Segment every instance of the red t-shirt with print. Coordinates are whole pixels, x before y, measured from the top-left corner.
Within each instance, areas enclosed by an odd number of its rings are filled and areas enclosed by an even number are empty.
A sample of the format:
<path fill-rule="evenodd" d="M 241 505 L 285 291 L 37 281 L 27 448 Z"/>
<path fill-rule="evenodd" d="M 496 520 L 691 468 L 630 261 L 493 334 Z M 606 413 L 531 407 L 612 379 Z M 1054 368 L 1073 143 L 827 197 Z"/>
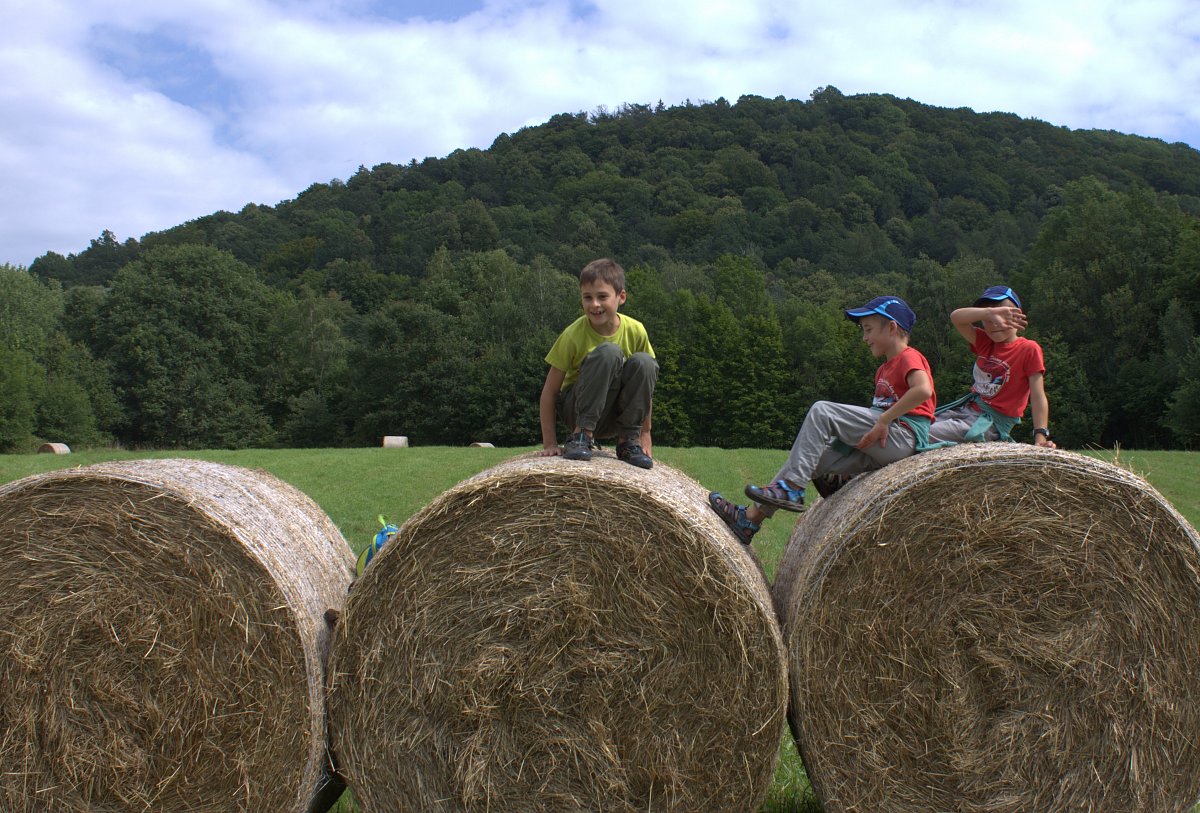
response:
<path fill-rule="evenodd" d="M 900 353 L 883 363 L 877 370 L 875 381 L 875 392 L 872 403 L 873 407 L 883 410 L 888 409 L 907 393 L 910 388 L 907 381 L 908 374 L 915 370 L 925 371 L 932 389 L 933 377 L 929 363 L 920 351 L 912 347 L 907 347 Z M 930 397 L 905 414 L 933 419 L 936 403 L 936 394 L 932 392 Z"/>
<path fill-rule="evenodd" d="M 972 392 L 978 395 L 983 402 L 998 412 L 1009 417 L 1020 418 L 1025 412 L 1030 396 L 1029 376 L 1045 373 L 1043 351 L 1037 342 L 1021 337 L 1009 342 L 996 343 L 981 328 L 975 328 L 975 342 L 970 347 L 977 357 L 973 372 Z"/>

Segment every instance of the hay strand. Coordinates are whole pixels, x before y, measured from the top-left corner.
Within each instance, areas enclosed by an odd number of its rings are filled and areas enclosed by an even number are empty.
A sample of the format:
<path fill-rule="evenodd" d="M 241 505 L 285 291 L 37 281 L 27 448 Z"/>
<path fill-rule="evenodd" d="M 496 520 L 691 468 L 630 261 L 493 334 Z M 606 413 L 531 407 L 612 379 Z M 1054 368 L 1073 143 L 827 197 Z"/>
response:
<path fill-rule="evenodd" d="M 826 812 L 886 810 L 901 813 L 940 811 L 1127 811 L 1180 813 L 1191 809 L 1200 793 L 1200 542 L 1195 531 L 1148 483 L 1122 469 L 1078 454 L 994 442 L 920 454 L 858 479 L 813 509 L 798 522 L 772 592 L 782 617 L 792 679 L 790 718 L 806 767 Z"/>
<path fill-rule="evenodd" d="M 332 736 L 340 767 L 363 813 L 479 811 L 745 811 L 757 808 L 772 781 L 787 702 L 782 643 L 763 577 L 749 551 L 737 543 L 708 507 L 703 487 L 659 462 L 648 472 L 600 454 L 587 464 L 536 456 L 510 460 L 450 489 L 406 523 L 353 587 L 334 646 L 330 700 Z"/>
<path fill-rule="evenodd" d="M 324 612 L 343 606 L 354 559 L 339 531 L 309 498 L 269 474 L 197 460 L 141 460 L 104 464 L 37 475 L 0 487 L 0 682 L 0 808 L 9 811 L 170 811 L 174 813 L 307 810 L 328 768 L 323 682 L 329 635 Z"/>

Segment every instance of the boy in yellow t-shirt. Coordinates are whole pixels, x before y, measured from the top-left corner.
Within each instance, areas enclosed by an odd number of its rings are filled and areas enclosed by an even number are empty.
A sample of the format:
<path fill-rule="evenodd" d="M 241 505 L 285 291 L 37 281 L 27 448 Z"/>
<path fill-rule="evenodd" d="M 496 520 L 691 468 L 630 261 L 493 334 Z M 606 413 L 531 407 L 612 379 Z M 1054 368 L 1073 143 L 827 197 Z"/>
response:
<path fill-rule="evenodd" d="M 617 458 L 641 468 L 652 468 L 651 411 L 658 366 L 643 324 L 617 311 L 626 300 L 624 268 L 611 259 L 597 259 L 581 269 L 579 281 L 583 315 L 562 332 L 544 359 L 550 365 L 539 401 L 544 456 L 559 455 L 571 460 L 589 460 L 597 438 L 617 438 Z M 556 422 L 559 418 L 571 431 L 561 449 L 557 442 Z"/>

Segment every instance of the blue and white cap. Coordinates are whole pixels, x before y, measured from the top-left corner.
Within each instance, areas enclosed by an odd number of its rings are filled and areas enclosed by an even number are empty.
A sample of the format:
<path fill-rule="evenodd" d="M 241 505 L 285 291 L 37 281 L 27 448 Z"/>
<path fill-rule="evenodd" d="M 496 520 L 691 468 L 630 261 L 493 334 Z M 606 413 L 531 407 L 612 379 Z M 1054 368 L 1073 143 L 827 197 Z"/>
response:
<path fill-rule="evenodd" d="M 974 303 L 976 307 L 981 307 L 986 305 L 990 302 L 999 302 L 1005 299 L 1010 299 L 1018 308 L 1022 308 L 1021 303 L 1017 295 L 1010 287 L 1002 285 L 988 287 Z"/>
<path fill-rule="evenodd" d="M 915 314 L 904 300 L 895 296 L 883 296 L 874 298 L 859 308 L 850 309 L 845 311 L 847 317 L 856 322 L 863 317 L 874 314 L 883 316 L 893 321 L 906 332 L 911 332 L 916 320 Z"/>

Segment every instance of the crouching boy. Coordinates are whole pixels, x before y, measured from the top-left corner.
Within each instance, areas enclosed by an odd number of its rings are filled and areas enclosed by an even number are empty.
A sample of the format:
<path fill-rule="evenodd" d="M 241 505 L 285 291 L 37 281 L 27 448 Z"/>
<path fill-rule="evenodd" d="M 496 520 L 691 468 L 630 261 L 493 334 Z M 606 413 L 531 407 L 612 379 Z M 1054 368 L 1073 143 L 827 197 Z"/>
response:
<path fill-rule="evenodd" d="M 617 438 L 617 458 L 645 470 L 652 467 L 651 411 L 658 366 L 643 324 L 617 311 L 626 300 L 624 268 L 611 259 L 598 259 L 586 265 L 580 273 L 579 284 L 583 314 L 562 332 L 544 359 L 550 364 L 540 398 L 540 419 L 543 443 L 542 456 L 559 455 L 571 460 L 590 460 L 596 439 Z M 561 421 L 570 431 L 562 448 L 557 443 L 557 421 Z"/>
<path fill-rule="evenodd" d="M 1031 405 L 1034 428 L 1032 438 L 1037 445 L 1055 448 L 1048 427 L 1049 404 L 1044 387 L 1044 359 L 1039 343 L 1017 335 L 1027 324 L 1018 296 L 1011 288 L 1002 285 L 987 288 L 971 307 L 959 308 L 951 313 L 951 321 L 976 355 L 971 391 L 966 395 L 939 408 L 930 432 L 931 441 L 960 443 L 1012 439 L 1010 433 L 1019 422 L 1027 407 Z"/>
<path fill-rule="evenodd" d="M 748 506 L 737 505 L 714 492 L 709 495 L 710 504 L 743 544 L 749 544 L 763 521 L 780 509 L 796 512 L 804 510 L 805 487 L 810 479 L 837 476 L 845 477 L 875 469 L 928 448 L 928 431 L 937 401 L 929 362 L 916 348 L 909 346 L 909 335 L 917 319 L 909 305 L 897 296 L 882 296 L 844 313 L 861 327 L 863 339 L 874 357 L 885 359 L 876 372 L 874 397 L 870 408 L 822 401 L 813 404 L 806 416 L 788 458 L 771 483 L 765 486 L 747 485 L 744 492 L 755 503 Z"/>

